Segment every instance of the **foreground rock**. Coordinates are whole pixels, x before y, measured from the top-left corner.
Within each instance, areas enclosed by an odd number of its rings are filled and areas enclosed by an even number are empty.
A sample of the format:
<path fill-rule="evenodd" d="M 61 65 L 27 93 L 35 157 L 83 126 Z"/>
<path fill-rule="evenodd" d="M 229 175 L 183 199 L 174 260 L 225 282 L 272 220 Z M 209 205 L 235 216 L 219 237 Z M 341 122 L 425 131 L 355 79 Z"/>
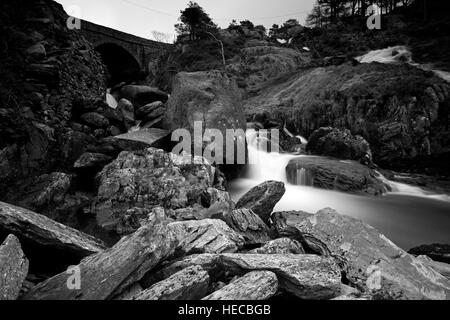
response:
<path fill-rule="evenodd" d="M 169 224 L 168 228 L 173 231 L 179 242 L 179 245 L 177 251 L 185 255 L 200 253 L 214 253 L 237 252 L 244 244 L 244 240 L 242 236 L 230 228 L 226 223 L 221 220 L 217 220 L 205 219 L 207 220 L 195 221 L 176 222 Z"/>
<path fill-rule="evenodd" d="M 209 278 L 208 273 L 199 266 L 191 266 L 177 273 L 165 280 L 155 284 L 133 298 L 133 300 L 198 300 L 205 296 L 207 293 L 209 285 Z"/>
<path fill-rule="evenodd" d="M 384 184 L 375 171 L 355 161 L 341 161 L 333 159 L 313 157 L 300 157 L 290 161 L 286 169 L 289 182 L 294 184 L 311 186 L 324 189 L 377 196 L 381 195 L 388 190 L 388 186 Z"/>
<path fill-rule="evenodd" d="M 435 261 L 446 263 L 450 263 L 450 245 L 437 244 L 433 244 L 431 245 L 423 245 L 409 250 L 409 253 L 417 256 L 422 255 L 428 256 L 429 257 Z"/>
<path fill-rule="evenodd" d="M 162 150 L 151 148 L 134 152 L 122 152 L 116 160 L 104 168 L 102 172 L 97 176 L 100 184 L 95 209 L 98 224 L 107 230 L 115 231 L 118 223 L 127 210 L 132 209 L 136 207 L 151 210 L 156 207 L 162 206 L 167 209 L 182 209 L 194 204 L 201 204 L 201 198 L 203 193 L 213 186 L 215 171 L 213 167 L 207 164 L 193 164 L 190 157 L 178 156 L 166 153 Z"/>
<path fill-rule="evenodd" d="M 273 272 L 267 271 L 254 271 L 256 272 L 251 272 L 242 277 L 237 279 L 219 290 L 204 298 L 203 300 L 250 300 L 255 301 L 262 300 L 266 300 L 272 297 L 278 291 L 278 281 L 277 277 Z"/>
<path fill-rule="evenodd" d="M 255 254 L 305 254 L 305 250 L 299 242 L 295 240 L 287 238 L 280 238 L 275 240 L 267 242 L 265 245 L 260 248 L 254 249 L 249 252 Z"/>
<path fill-rule="evenodd" d="M 0 247 L 0 300 L 16 300 L 18 297 L 24 281 L 28 273 L 28 269 L 29 263 L 22 250 L 19 240 L 13 235 L 9 235 Z"/>
<path fill-rule="evenodd" d="M 315 215 L 305 219 L 294 226 L 305 236 L 304 241 L 313 247 L 325 246 L 331 255 L 337 259 L 344 269 L 347 279 L 362 291 L 381 299 L 450 299 L 450 281 L 431 267 L 426 261 L 416 258 L 399 248 L 378 231 L 361 221 L 351 217 L 340 215 L 335 211 L 330 209 L 324 209 Z"/>
<path fill-rule="evenodd" d="M 306 151 L 316 155 L 329 156 L 341 159 L 361 161 L 369 164 L 372 160 L 372 154 L 369 143 L 361 136 L 353 136 L 349 130 L 342 130 L 329 127 L 325 127 L 314 131 L 308 140 L 308 143 L 306 147 Z"/>
<path fill-rule="evenodd" d="M 285 192 L 285 188 L 284 183 L 275 181 L 268 181 L 252 189 L 239 199 L 238 203 L 236 205 L 236 209 L 244 208 L 252 210 L 255 213 L 267 224 L 274 207 L 283 196 Z"/>
<path fill-rule="evenodd" d="M 80 264 L 34 287 L 23 298 L 27 300 L 100 300 L 111 299 L 120 294 L 129 287 L 140 280 L 150 270 L 173 254 L 177 241 L 165 224 L 154 225 L 148 224 L 129 237 L 125 237 L 112 248 L 105 251 L 88 257 L 82 260 Z M 79 287 L 76 287 L 76 280 L 72 280 L 74 275 L 79 277 Z M 72 283 L 73 287 L 67 285 Z"/>
<path fill-rule="evenodd" d="M 247 245 L 248 244 L 261 244 L 271 240 L 269 235 L 270 231 L 267 225 L 263 222 L 259 216 L 255 214 L 252 210 L 244 209 L 237 209 L 225 214 L 225 220 L 230 227 L 237 232 L 242 235 Z"/>
<path fill-rule="evenodd" d="M 73 259 L 80 259 L 89 255 L 103 251 L 106 248 L 102 242 L 92 237 L 57 222 L 35 212 L 8 204 L 0 202 L 0 234 L 5 233 L 11 233 L 16 235 L 21 240 L 22 245 L 29 244 L 40 247 L 40 249 L 57 250 L 73 257 Z"/>

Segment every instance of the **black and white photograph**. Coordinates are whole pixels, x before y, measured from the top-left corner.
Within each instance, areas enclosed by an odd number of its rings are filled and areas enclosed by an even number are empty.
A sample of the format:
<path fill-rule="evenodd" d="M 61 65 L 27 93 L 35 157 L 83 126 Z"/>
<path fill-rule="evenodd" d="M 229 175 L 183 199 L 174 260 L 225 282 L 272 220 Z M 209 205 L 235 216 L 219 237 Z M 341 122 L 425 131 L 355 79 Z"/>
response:
<path fill-rule="evenodd" d="M 311 302 L 315 310 L 392 301 L 450 300 L 450 2 L 446 0 L 41 0 L 1 0 L 0 13 L 0 306 L 16 299 L 15 310 L 26 300 L 95 301 L 139 304 L 155 318 L 157 310 L 178 319 L 230 319 L 239 315 L 251 319 L 272 319 L 282 311 L 298 312 Z"/>

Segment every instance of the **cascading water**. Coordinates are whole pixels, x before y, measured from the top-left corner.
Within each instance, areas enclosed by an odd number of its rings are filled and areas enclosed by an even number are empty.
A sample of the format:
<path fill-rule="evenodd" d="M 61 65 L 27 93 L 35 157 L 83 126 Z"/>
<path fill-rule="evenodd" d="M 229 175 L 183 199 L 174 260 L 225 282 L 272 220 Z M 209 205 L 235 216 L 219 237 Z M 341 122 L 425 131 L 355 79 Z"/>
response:
<path fill-rule="evenodd" d="M 380 175 L 380 179 L 392 187 L 392 192 L 382 197 L 374 197 L 362 196 L 315 188 L 311 187 L 313 178 L 308 171 L 300 167 L 293 176 L 289 177 L 285 169 L 290 161 L 299 155 L 272 153 L 268 153 L 259 148 L 265 141 L 253 130 L 247 130 L 249 164 L 244 177 L 231 182 L 230 187 L 230 193 L 235 201 L 252 188 L 268 180 L 283 181 L 286 185 L 286 193 L 274 209 L 276 211 L 303 211 L 314 213 L 329 206 L 341 213 L 361 219 L 378 229 L 400 246 L 405 249 L 427 243 L 450 243 L 450 201 L 448 196 L 431 195 L 419 188 L 391 181 Z"/>

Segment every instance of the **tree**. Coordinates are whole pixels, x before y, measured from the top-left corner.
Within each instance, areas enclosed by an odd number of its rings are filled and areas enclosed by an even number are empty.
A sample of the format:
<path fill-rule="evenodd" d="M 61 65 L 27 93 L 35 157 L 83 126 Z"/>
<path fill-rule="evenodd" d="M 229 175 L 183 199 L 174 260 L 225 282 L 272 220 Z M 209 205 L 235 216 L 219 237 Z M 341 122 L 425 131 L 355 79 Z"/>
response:
<path fill-rule="evenodd" d="M 181 11 L 180 22 L 176 25 L 175 25 L 177 32 L 180 36 L 189 35 L 189 39 L 192 41 L 198 40 L 205 37 L 209 33 L 217 31 L 217 25 L 213 22 L 209 16 L 199 4 L 195 2 L 191 1 L 188 6 L 185 10 Z"/>

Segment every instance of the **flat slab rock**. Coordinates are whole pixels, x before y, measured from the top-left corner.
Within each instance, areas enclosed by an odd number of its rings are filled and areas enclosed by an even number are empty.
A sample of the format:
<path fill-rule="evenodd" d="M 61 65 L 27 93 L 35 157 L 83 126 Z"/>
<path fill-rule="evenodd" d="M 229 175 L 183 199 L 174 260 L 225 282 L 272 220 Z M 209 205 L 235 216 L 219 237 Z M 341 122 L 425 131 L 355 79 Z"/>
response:
<path fill-rule="evenodd" d="M 101 241 L 76 230 L 59 223 L 44 216 L 29 210 L 11 205 L 6 203 L 0 202 L 0 233 L 14 234 L 22 241 L 28 241 L 43 247 L 62 250 L 78 257 L 84 257 L 104 250 L 105 246 Z"/>
<path fill-rule="evenodd" d="M 261 244 L 271 240 L 269 235 L 270 231 L 267 225 L 263 222 L 259 216 L 255 214 L 252 210 L 246 209 L 238 209 L 230 212 L 226 212 L 224 215 L 224 219 L 229 226 L 234 230 L 243 236 L 246 244 Z"/>
<path fill-rule="evenodd" d="M 176 273 L 169 278 L 155 284 L 133 298 L 133 300 L 199 300 L 207 294 L 210 280 L 208 273 L 199 266 L 191 266 Z"/>
<path fill-rule="evenodd" d="M 148 224 L 141 228 L 129 237 L 125 237 L 112 248 L 102 252 L 83 259 L 79 265 L 71 268 L 74 272 L 63 272 L 32 288 L 23 298 L 27 300 L 99 300 L 112 299 L 140 280 L 150 270 L 173 254 L 177 243 L 174 236 L 165 224 Z M 79 287 L 69 287 L 73 276 L 79 275 Z M 77 279 L 73 278 L 75 285 Z"/>
<path fill-rule="evenodd" d="M 22 250 L 19 240 L 13 235 L 9 235 L 0 247 L 0 300 L 16 300 L 18 297 L 23 283 L 28 273 L 29 263 Z"/>
<path fill-rule="evenodd" d="M 275 206 L 283 196 L 285 192 L 285 186 L 283 182 L 271 181 L 267 181 L 260 185 L 259 185 L 252 189 L 239 199 L 236 205 L 236 209 L 244 208 L 252 210 L 267 224 Z"/>
<path fill-rule="evenodd" d="M 204 298 L 203 300 L 252 300 L 250 301 L 266 300 L 274 296 L 278 289 L 278 280 L 276 274 L 270 271 L 256 271 L 248 273 L 242 277 L 235 280 L 221 289 Z"/>
<path fill-rule="evenodd" d="M 170 134 L 170 132 L 165 130 L 154 128 L 149 128 L 147 129 L 142 129 L 137 131 L 131 132 L 121 135 L 114 137 L 117 139 L 135 141 L 144 143 L 150 147 L 154 146 L 158 146 L 159 142 Z"/>
<path fill-rule="evenodd" d="M 199 253 L 230 253 L 238 251 L 244 244 L 244 240 L 242 236 L 230 228 L 223 220 L 204 219 L 206 220 L 196 221 L 174 222 L 168 225 L 168 229 L 172 230 L 179 242 L 177 251 L 185 255 Z"/>
<path fill-rule="evenodd" d="M 426 260 L 417 258 L 405 252 L 372 227 L 357 219 L 339 214 L 331 209 L 325 209 L 294 225 L 302 234 L 308 236 L 304 239 L 308 244 L 326 246 L 332 256 L 338 259 L 343 266 L 348 280 L 364 292 L 368 292 L 378 298 L 385 299 L 450 299 L 450 281 L 434 269 Z"/>

